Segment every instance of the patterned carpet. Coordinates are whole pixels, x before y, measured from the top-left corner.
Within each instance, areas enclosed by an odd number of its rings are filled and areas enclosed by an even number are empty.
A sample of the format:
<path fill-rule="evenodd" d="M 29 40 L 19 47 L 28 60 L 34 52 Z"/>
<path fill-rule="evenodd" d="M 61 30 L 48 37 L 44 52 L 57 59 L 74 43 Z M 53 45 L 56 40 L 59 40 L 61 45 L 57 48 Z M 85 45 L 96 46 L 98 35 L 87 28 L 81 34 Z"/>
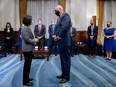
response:
<path fill-rule="evenodd" d="M 100 56 L 96 56 L 96 58 L 91 58 L 85 55 L 81 54 L 77 55 L 75 55 L 75 56 L 71 58 L 71 68 L 70 81 L 64 84 L 60 84 L 58 79 L 56 79 L 56 76 L 61 74 L 60 64 L 59 55 L 56 56 L 52 55 L 50 57 L 50 61 L 46 61 L 46 59 L 33 59 L 30 77 L 35 79 L 32 82 L 35 84 L 31 87 L 116 87 L 116 59 L 112 59 L 111 61 L 105 59 L 105 57 Z M 21 61 L 20 60 L 18 53 L 17 55 L 12 54 L 14 55 L 9 55 L 0 59 L 0 87 L 23 87 L 22 84 L 22 73 L 24 61 L 25 60 Z"/>

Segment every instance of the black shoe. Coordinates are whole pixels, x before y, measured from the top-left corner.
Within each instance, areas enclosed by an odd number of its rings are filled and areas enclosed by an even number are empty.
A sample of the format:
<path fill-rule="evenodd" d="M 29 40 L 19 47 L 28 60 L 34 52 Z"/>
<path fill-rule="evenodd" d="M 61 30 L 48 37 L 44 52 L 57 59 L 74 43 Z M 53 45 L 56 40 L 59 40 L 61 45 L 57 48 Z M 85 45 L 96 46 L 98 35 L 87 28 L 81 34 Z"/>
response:
<path fill-rule="evenodd" d="M 63 79 L 61 79 L 60 83 L 62 84 L 67 82 L 69 80 Z"/>
<path fill-rule="evenodd" d="M 30 82 L 29 83 L 25 83 L 22 85 L 27 86 L 32 86 L 34 84 Z"/>
<path fill-rule="evenodd" d="M 63 79 L 63 76 L 61 75 L 55 77 L 58 79 Z"/>
<path fill-rule="evenodd" d="M 35 80 L 33 78 L 29 78 L 29 81 Z"/>

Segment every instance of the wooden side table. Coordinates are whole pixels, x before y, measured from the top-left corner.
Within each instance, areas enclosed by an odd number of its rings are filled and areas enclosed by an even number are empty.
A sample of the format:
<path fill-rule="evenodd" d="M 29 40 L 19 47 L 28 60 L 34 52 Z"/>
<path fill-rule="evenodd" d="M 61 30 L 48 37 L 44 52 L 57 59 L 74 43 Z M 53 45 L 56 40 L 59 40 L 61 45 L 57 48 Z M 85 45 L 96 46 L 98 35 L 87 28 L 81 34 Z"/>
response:
<path fill-rule="evenodd" d="M 47 55 L 47 61 L 49 61 L 49 58 L 50 54 L 49 49 L 44 49 L 40 50 L 34 50 L 33 53 L 34 54 L 40 55 L 45 54 Z"/>
<path fill-rule="evenodd" d="M 87 45 L 83 44 L 76 44 L 77 52 L 78 54 L 81 53 L 87 54 Z"/>

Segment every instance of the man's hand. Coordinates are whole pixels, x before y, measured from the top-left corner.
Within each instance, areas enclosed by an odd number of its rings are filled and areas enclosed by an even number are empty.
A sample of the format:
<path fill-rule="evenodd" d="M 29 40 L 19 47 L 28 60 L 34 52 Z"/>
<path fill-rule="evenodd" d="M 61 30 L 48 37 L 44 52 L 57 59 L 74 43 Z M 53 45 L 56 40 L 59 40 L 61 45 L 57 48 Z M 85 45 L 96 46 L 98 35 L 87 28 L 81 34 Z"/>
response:
<path fill-rule="evenodd" d="M 73 34 L 70 35 L 73 36 Z"/>
<path fill-rule="evenodd" d="M 90 36 L 90 37 L 92 40 L 94 36 Z"/>
<path fill-rule="evenodd" d="M 43 36 L 39 36 L 36 38 L 40 39 L 44 37 Z"/>
<path fill-rule="evenodd" d="M 52 38 L 55 38 L 56 36 L 57 35 L 53 35 Z"/>
<path fill-rule="evenodd" d="M 54 40 L 57 41 L 60 39 L 58 37 L 54 37 Z"/>
<path fill-rule="evenodd" d="M 10 37 L 6 37 L 6 39 L 10 39 Z"/>
<path fill-rule="evenodd" d="M 38 38 L 34 38 L 35 42 L 38 42 L 40 40 Z"/>

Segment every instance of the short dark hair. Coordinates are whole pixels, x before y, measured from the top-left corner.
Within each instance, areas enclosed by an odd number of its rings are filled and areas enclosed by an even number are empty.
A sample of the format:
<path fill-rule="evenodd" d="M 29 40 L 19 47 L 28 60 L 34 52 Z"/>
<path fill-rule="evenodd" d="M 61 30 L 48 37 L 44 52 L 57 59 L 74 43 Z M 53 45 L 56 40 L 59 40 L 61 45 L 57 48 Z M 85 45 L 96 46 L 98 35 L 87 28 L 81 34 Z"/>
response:
<path fill-rule="evenodd" d="M 41 20 L 42 22 L 42 18 L 39 18 L 38 21 Z"/>
<path fill-rule="evenodd" d="M 23 18 L 23 24 L 27 26 L 31 24 L 32 20 L 32 16 L 28 15 L 25 15 Z"/>
<path fill-rule="evenodd" d="M 111 25 L 113 23 L 110 21 L 107 21 L 107 23 L 110 22 Z"/>

